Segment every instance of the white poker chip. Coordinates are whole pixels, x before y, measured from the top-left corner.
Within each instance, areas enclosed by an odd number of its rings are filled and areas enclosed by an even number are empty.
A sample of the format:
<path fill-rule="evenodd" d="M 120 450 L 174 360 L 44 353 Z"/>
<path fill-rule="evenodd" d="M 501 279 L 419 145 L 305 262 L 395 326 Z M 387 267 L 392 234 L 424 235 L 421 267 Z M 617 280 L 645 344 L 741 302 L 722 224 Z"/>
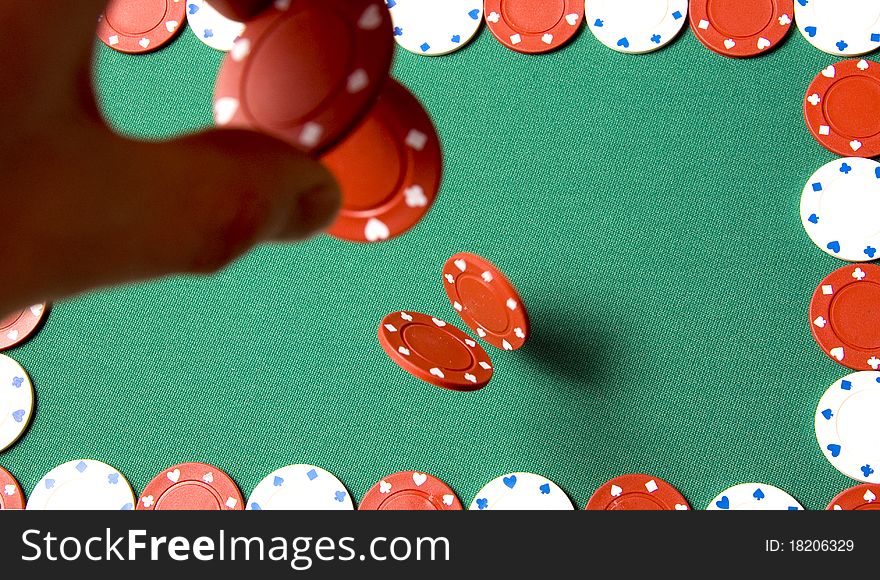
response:
<path fill-rule="evenodd" d="M 816 437 L 822 452 L 832 465 L 848 477 L 867 483 L 880 483 L 880 387 L 880 372 L 864 371 L 850 374 L 835 383 L 825 392 L 818 405 L 815 420 Z"/>
<path fill-rule="evenodd" d="M 814 243 L 825 252 L 835 257 L 852 262 L 865 262 L 880 258 L 880 175 L 880 163 L 866 158 L 844 158 L 826 164 L 815 173 L 806 184 L 801 200 L 801 217 L 804 228 Z"/>
<path fill-rule="evenodd" d="M 786 492 L 772 485 L 760 483 L 744 483 L 729 488 L 718 495 L 708 506 L 707 510 L 733 511 L 738 510 L 754 510 L 761 511 L 784 510 L 795 511 L 804 509 L 799 502 Z"/>
<path fill-rule="evenodd" d="M 537 474 L 517 472 L 498 477 L 484 486 L 477 495 L 470 506 L 469 510 L 575 510 L 574 505 L 566 493 L 553 482 Z"/>
<path fill-rule="evenodd" d="M 277 470 L 266 477 L 258 484 L 247 501 L 247 510 L 353 510 L 354 506 L 350 495 L 341 481 L 331 473 L 316 466 L 299 464 L 287 466 Z"/>
<path fill-rule="evenodd" d="M 0 355 L 0 451 L 7 449 L 21 437 L 31 420 L 34 407 L 34 391 L 30 378 L 24 369 L 14 360 L 4 355 Z"/>
<path fill-rule="evenodd" d="M 585 18 L 591 31 L 602 44 L 619 52 L 633 54 L 643 54 L 657 50 L 669 44 L 681 31 L 687 22 L 688 0 L 585 0 Z"/>
<path fill-rule="evenodd" d="M 41 479 L 29 497 L 26 510 L 134 510 L 135 499 L 131 486 L 125 478 L 111 466 L 95 460 L 75 460 L 63 464 L 53 469 Z"/>
<path fill-rule="evenodd" d="M 428 56 L 436 56 L 448 54 L 462 48 L 475 36 L 482 22 L 483 4 L 482 0 L 386 0 L 393 22 L 395 39 L 401 47 L 412 53 Z"/>
<path fill-rule="evenodd" d="M 226 52 L 231 50 L 236 40 L 244 33 L 246 26 L 242 23 L 226 18 L 204 0 L 187 0 L 186 13 L 190 28 L 202 42 L 212 48 Z"/>
<path fill-rule="evenodd" d="M 827 53 L 840 56 L 854 56 L 866 54 L 880 48 L 880 3 L 876 0 L 795 0 L 795 19 L 801 33 L 813 46 Z"/>

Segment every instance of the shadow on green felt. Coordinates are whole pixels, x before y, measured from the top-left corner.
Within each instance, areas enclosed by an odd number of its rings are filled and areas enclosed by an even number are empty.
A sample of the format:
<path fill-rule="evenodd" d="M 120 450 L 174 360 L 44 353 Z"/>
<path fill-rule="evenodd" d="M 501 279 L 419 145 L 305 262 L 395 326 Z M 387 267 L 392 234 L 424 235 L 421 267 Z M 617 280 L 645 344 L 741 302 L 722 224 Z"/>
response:
<path fill-rule="evenodd" d="M 610 376 L 610 355 L 609 336 L 585 315 L 539 307 L 530 309 L 531 335 L 525 347 L 520 351 L 529 366 L 534 367 L 537 372 L 548 374 L 564 382 L 582 389 L 594 390 Z"/>

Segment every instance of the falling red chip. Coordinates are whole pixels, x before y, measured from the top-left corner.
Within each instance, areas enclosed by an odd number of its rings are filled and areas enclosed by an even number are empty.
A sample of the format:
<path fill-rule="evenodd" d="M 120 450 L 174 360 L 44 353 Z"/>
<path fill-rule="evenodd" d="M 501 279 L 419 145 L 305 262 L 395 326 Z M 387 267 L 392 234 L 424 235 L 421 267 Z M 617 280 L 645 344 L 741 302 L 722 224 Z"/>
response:
<path fill-rule="evenodd" d="M 840 364 L 854 370 L 880 370 L 880 266 L 866 263 L 858 265 L 848 265 L 833 272 L 817 287 L 810 304 L 810 325 L 815 340 L 826 354 Z"/>
<path fill-rule="evenodd" d="M 0 510 L 24 510 L 26 504 L 23 492 L 20 486 L 14 477 L 6 470 L 0 467 Z"/>
<path fill-rule="evenodd" d="M 837 495 L 829 504 L 826 509 L 838 511 L 843 510 L 880 510 L 880 486 L 873 484 L 862 484 L 850 488 Z"/>
<path fill-rule="evenodd" d="M 708 48 L 721 55 L 731 57 L 750 57 L 765 53 L 776 47 L 789 33 L 794 16 L 794 0 L 691 0 L 689 10 L 691 27 L 700 42 Z"/>
<path fill-rule="evenodd" d="M 0 318 L 0 351 L 14 347 L 22 343 L 34 333 L 40 326 L 48 311 L 48 304 L 37 304 L 12 314 L 4 318 Z"/>
<path fill-rule="evenodd" d="M 394 43 L 389 11 L 381 0 L 347 0 L 343 2 L 327 2 L 323 0 L 291 0 L 276 3 L 247 24 L 247 28 L 222 63 L 216 82 L 214 96 L 214 119 L 219 127 L 252 129 L 275 136 L 306 152 L 320 153 L 334 144 L 358 122 L 374 103 L 388 77 L 393 54 Z"/>
<path fill-rule="evenodd" d="M 153 51 L 168 43 L 181 31 L 186 21 L 186 2 L 182 0 L 110 0 L 98 21 L 97 36 L 109 47 L 120 52 L 133 54 Z"/>
<path fill-rule="evenodd" d="M 393 474 L 384 478 L 369 490 L 359 505 L 359 510 L 418 511 L 443 510 L 463 510 L 462 506 L 454 491 L 443 481 L 429 474 L 411 471 L 405 471 Z"/>
<path fill-rule="evenodd" d="M 584 15 L 585 5 L 583 0 L 486 0 L 484 6 L 485 17 L 489 29 L 499 42 L 512 50 L 527 54 L 536 54 L 551 51 L 560 47 L 570 41 L 580 29 Z"/>
<path fill-rule="evenodd" d="M 343 192 L 343 204 L 337 220 L 327 233 L 337 238 L 354 242 L 379 242 L 399 236 L 414 227 L 429 211 L 439 190 L 442 176 L 443 158 L 439 137 L 430 117 L 415 96 L 393 79 L 388 81 L 376 104 L 364 121 L 340 144 L 326 154 L 321 160 L 334 174 Z"/>
<path fill-rule="evenodd" d="M 158 475 L 147 485 L 138 502 L 136 510 L 211 510 L 216 511 L 243 510 L 245 506 L 240 490 L 230 476 L 218 468 L 204 463 L 183 463 L 169 468 Z"/>
<path fill-rule="evenodd" d="M 471 338 L 457 328 L 437 318 L 414 312 L 399 312 L 387 315 L 379 327 L 379 342 L 390 358 L 402 368 L 417 378 L 439 387 L 457 391 L 473 391 L 482 388 L 490 381 L 493 372 L 491 362 L 485 350 Z"/>
<path fill-rule="evenodd" d="M 504 274 L 488 260 L 470 253 L 459 253 L 448 259 L 443 268 L 444 288 L 453 307 L 462 319 L 479 337 L 499 349 L 514 350 L 521 348 L 528 339 L 530 328 L 528 315 L 520 295 Z"/>
<path fill-rule="evenodd" d="M 880 63 L 863 59 L 838 62 L 830 65 L 818 74 L 807 90 L 804 103 L 804 116 L 810 132 L 821 145 L 838 155 L 871 158 L 880 155 Z"/>
<path fill-rule="evenodd" d="M 642 474 L 631 474 L 617 477 L 607 482 L 595 492 L 588 502 L 585 509 L 593 510 L 689 510 L 690 506 L 682 494 L 670 484 L 659 478 Z"/>

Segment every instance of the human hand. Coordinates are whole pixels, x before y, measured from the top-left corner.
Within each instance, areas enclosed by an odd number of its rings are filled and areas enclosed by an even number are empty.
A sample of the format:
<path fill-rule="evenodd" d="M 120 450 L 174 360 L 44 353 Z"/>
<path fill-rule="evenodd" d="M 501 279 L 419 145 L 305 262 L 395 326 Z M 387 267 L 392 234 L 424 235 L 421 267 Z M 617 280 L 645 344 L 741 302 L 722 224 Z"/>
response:
<path fill-rule="evenodd" d="M 33 3 L 11 2 L 0 8 L 0 51 L 4 56 L 5 89 L 0 92 L 2 188 L 0 195 L 0 257 L 4 282 L 0 288 L 0 315 L 31 303 L 56 300 L 94 289 L 177 273 L 212 273 L 261 242 L 301 240 L 318 232 L 331 223 L 340 205 L 338 185 L 319 163 L 272 138 L 248 131 L 210 131 L 160 143 L 133 141 L 114 134 L 101 119 L 91 87 L 91 71 L 96 21 L 107 0 L 78 0 L 74 2 L 56 2 L 38 14 Z M 214 0 L 211 5 L 233 19 L 245 19 L 269 4 L 271 0 Z"/>

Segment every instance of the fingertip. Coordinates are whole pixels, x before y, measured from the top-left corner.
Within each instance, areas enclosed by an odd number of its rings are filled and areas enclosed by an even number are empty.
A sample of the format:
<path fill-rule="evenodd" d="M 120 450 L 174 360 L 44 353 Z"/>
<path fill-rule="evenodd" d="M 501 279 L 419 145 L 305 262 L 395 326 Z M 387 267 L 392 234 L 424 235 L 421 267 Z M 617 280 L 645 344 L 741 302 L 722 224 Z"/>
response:
<path fill-rule="evenodd" d="M 333 177 L 300 194 L 282 231 L 280 241 L 291 240 L 300 240 L 311 237 L 323 232 L 333 223 L 337 216 L 341 205 L 341 192 Z"/>

